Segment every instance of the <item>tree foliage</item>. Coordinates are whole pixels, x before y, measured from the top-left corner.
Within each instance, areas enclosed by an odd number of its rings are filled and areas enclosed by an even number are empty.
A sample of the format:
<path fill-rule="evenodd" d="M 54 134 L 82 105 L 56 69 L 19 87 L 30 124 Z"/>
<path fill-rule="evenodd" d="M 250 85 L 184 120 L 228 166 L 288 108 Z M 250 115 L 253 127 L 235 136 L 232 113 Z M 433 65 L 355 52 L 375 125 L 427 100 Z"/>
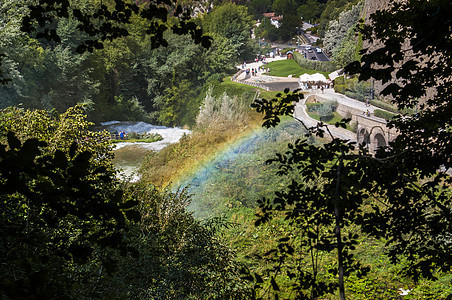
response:
<path fill-rule="evenodd" d="M 124 255 L 131 251 L 137 253 L 125 241 L 127 217 L 134 221 L 140 221 L 140 214 L 134 208 L 136 202 L 132 201 L 123 203 L 121 191 L 115 188 L 112 171 L 103 166 L 95 167 L 90 160 L 92 154 L 87 151 L 77 154 L 77 143 L 73 143 L 68 152 L 58 150 L 51 154 L 44 154 L 41 149 L 46 144 L 36 139 L 28 139 L 23 144 L 10 131 L 7 136 L 8 140 L 8 149 L 3 144 L 0 151 L 1 192 L 2 262 L 1 266 L 2 282 L 1 294 L 13 298 L 50 298 L 62 296 L 66 298 L 74 297 L 71 286 L 77 286 L 78 282 L 85 274 L 71 274 L 72 264 L 78 266 L 96 262 L 104 267 L 108 274 L 115 269 L 115 261 L 112 257 L 112 251 L 118 250 Z"/>
<path fill-rule="evenodd" d="M 287 192 L 278 193 L 272 201 L 264 199 L 260 205 L 261 211 L 259 222 L 267 221 L 273 212 L 283 211 L 287 219 L 301 227 L 307 238 L 318 241 L 310 245 L 319 251 L 337 250 L 337 269 L 341 299 L 345 299 L 345 286 L 342 278 L 357 269 L 358 275 L 369 271 L 353 259 L 353 246 L 358 236 L 350 235 L 347 239 L 341 235 L 348 224 L 358 226 L 361 233 L 385 240 L 387 253 L 394 264 L 405 257 L 404 273 L 417 280 L 422 277 L 432 279 L 451 271 L 452 266 L 450 237 L 451 229 L 452 196 L 450 171 L 451 165 L 451 114 L 450 81 L 451 41 L 450 13 L 452 8 L 450 1 L 437 0 L 428 2 L 414 0 L 394 4 L 386 11 L 380 11 L 371 16 L 372 23 L 361 27 L 364 39 L 376 43 L 377 47 L 363 50 L 361 61 L 347 66 L 347 72 L 360 72 L 360 79 L 366 80 L 372 77 L 387 84 L 382 93 L 392 95 L 399 108 L 419 107 L 416 114 L 395 117 L 388 125 L 397 129 L 400 135 L 373 153 L 369 153 L 365 144 L 359 145 L 333 137 L 322 122 L 310 130 L 320 136 L 330 136 L 330 141 L 319 147 L 311 146 L 301 140 L 289 145 L 289 150 L 284 154 L 278 154 L 271 162 L 279 162 L 281 174 L 293 170 L 300 174 L 300 181 L 294 181 Z M 303 96 L 289 93 L 278 99 L 259 99 L 254 106 L 265 114 L 265 127 L 279 123 L 279 115 L 292 113 L 292 102 Z M 297 283 L 294 290 L 302 298 L 313 298 L 329 291 L 328 285 L 317 283 L 303 272 L 294 273 Z M 303 226 L 312 214 L 326 213 L 325 217 L 318 215 L 319 223 L 330 231 L 327 242 L 316 233 Z M 282 240 L 276 251 L 290 255 L 291 249 L 285 246 L 288 240 Z M 302 290 L 310 287 L 316 292 L 306 296 Z M 273 290 L 279 290 L 273 281 Z M 335 126 L 346 126 L 341 122 Z M 281 270 L 275 267 L 274 273 Z"/>
<path fill-rule="evenodd" d="M 205 226 L 194 219 L 185 209 L 191 198 L 184 192 L 159 191 L 147 183 L 127 184 L 119 182 L 111 165 L 112 154 L 108 145 L 102 143 L 103 134 L 84 131 L 84 115 L 79 111 L 71 111 L 64 115 L 53 115 L 40 111 L 9 110 L 2 113 L 0 157 L 0 253 L 0 293 L 1 297 L 30 299 L 51 298 L 78 299 L 83 298 L 135 299 L 140 298 L 182 299 L 225 298 L 247 298 L 249 294 L 248 286 L 239 278 L 239 267 L 231 250 L 215 238 L 214 226 Z"/>
<path fill-rule="evenodd" d="M 371 17 L 372 23 L 361 27 L 364 39 L 379 44 L 375 50 L 363 49 L 361 62 L 350 65 L 347 71 L 359 72 L 361 80 L 373 78 L 387 85 L 381 94 L 394 96 L 393 102 L 401 109 L 418 107 L 416 115 L 406 116 L 400 115 L 389 122 L 389 126 L 397 128 L 399 135 L 390 147 L 379 153 L 384 159 L 389 169 L 397 169 L 397 172 L 381 171 L 388 178 L 387 185 L 381 185 L 380 189 L 392 191 L 388 196 L 389 208 L 386 215 L 389 225 L 379 229 L 389 237 L 392 244 L 391 256 L 395 262 L 398 254 L 405 254 L 412 260 L 408 272 L 414 276 L 424 275 L 432 278 L 436 267 L 448 272 L 452 265 L 449 242 L 451 214 L 451 179 L 449 171 L 451 167 L 451 106 L 452 100 L 449 91 L 451 87 L 451 39 L 450 15 L 452 4 L 447 1 L 438 0 L 428 2 L 412 0 L 405 3 L 395 3 L 386 11 L 379 11 Z M 402 220 L 406 218 L 417 222 L 411 226 Z M 397 26 L 387 25 L 394 20 L 398 22 Z M 394 186 L 388 187 L 390 181 L 397 182 Z"/>
<path fill-rule="evenodd" d="M 298 14 L 302 17 L 304 21 L 308 22 L 312 22 L 312 24 L 313 24 L 317 23 L 315 21 L 319 19 L 324 9 L 325 9 L 326 3 L 323 3 L 316 0 L 307 0 L 305 4 L 300 5 L 297 9 Z"/>
<path fill-rule="evenodd" d="M 358 45 L 356 33 L 356 26 L 351 26 L 348 30 L 345 36 L 340 43 L 340 45 L 333 50 L 332 57 L 333 61 L 339 66 L 345 66 L 359 59 L 358 54 Z"/>
<path fill-rule="evenodd" d="M 327 0 L 325 7 L 320 16 L 319 23 L 319 27 L 318 31 L 320 36 L 323 37 L 327 29 L 330 22 L 339 18 L 339 15 L 345 11 L 349 10 L 355 5 L 363 1 L 361 0 Z"/>
<path fill-rule="evenodd" d="M 215 7 L 211 13 L 206 15 L 202 21 L 203 27 L 206 31 L 214 36 L 219 36 L 227 39 L 230 41 L 230 45 L 236 50 L 238 55 L 240 56 L 246 48 L 247 44 L 251 37 L 251 30 L 253 25 L 251 17 L 248 13 L 247 7 L 241 5 L 237 5 L 233 3 L 226 3 Z"/>
<path fill-rule="evenodd" d="M 22 104 L 25 108 L 46 109 L 57 109 L 60 113 L 79 103 L 86 103 L 90 119 L 98 121 L 128 118 L 149 118 L 142 111 L 130 112 L 122 112 L 116 99 L 122 98 L 131 107 L 135 101 L 149 112 L 160 109 L 154 104 L 154 99 L 159 96 L 159 92 L 188 78 L 191 85 L 200 88 L 204 80 L 210 76 L 211 71 L 199 63 L 204 48 L 210 45 L 210 38 L 200 36 L 203 42 L 196 39 L 203 33 L 200 28 L 186 13 L 176 14 L 177 8 L 173 11 L 170 6 L 161 3 L 157 5 L 160 12 L 156 15 L 150 2 L 139 4 L 132 2 L 115 1 L 100 2 L 80 1 L 72 3 L 45 1 L 40 2 L 28 9 L 28 1 L 18 1 L 1 7 L 5 22 L 0 41 L 0 52 L 5 54 L 2 61 L 2 74 L 6 81 L 11 80 L 9 84 L 0 86 L 3 97 L 1 107 Z M 177 121 L 188 120 L 187 124 L 194 123 L 194 116 L 179 116 Z M 154 49 L 159 45 L 167 45 L 166 50 Z M 175 70 L 179 77 L 174 81 L 172 77 Z M 155 85 L 155 79 L 160 76 L 156 82 L 161 82 L 162 86 Z M 86 23 L 89 17 L 93 17 L 90 24 Z M 186 30 L 181 28 L 185 26 L 191 27 Z M 104 23 L 95 18 L 103 18 Z M 23 27 L 23 22 L 30 23 Z M 114 108 L 106 111 L 105 107 Z M 196 102 L 196 98 L 188 101 Z"/>
<path fill-rule="evenodd" d="M 56 18 L 75 18 L 79 24 L 76 28 L 86 34 L 87 38 L 77 47 L 76 51 L 81 53 L 85 51 L 93 52 L 95 48 L 101 50 L 104 46 L 103 41 L 111 41 L 121 37 L 129 36 L 130 32 L 124 25 L 131 23 L 133 17 L 142 18 L 148 22 L 146 32 L 151 38 L 151 44 L 153 48 L 169 45 L 162 33 L 170 29 L 177 34 L 190 34 L 194 41 L 206 47 L 210 46 L 210 38 L 202 35 L 202 31 L 190 18 L 190 11 L 170 0 L 158 1 L 147 1 L 141 5 L 127 1 L 119 0 L 96 3 L 94 9 L 90 11 L 74 6 L 68 1 L 42 0 L 35 4 L 29 5 L 30 13 L 24 17 L 21 29 L 26 32 L 36 32 L 36 38 L 44 38 L 50 41 L 61 42 L 61 37 L 53 26 Z M 168 16 L 170 12 L 179 21 L 172 24 L 168 23 Z"/>
<path fill-rule="evenodd" d="M 250 36 L 252 23 L 245 6 L 229 4 L 216 6 L 214 11 L 205 15 L 204 20 L 187 18 L 186 23 L 190 28 L 196 23 L 204 26 L 207 33 L 215 38 L 214 44 L 207 49 L 188 32 L 173 30 L 184 21 L 182 15 L 176 15 L 170 6 L 158 6 L 168 12 L 167 17 L 147 15 L 153 6 L 142 2 L 126 2 L 126 6 L 116 8 L 116 1 L 82 1 L 74 2 L 67 6 L 64 2 L 60 8 L 56 2 L 48 5 L 46 1 L 39 2 L 31 11 L 40 10 L 32 14 L 38 20 L 25 32 L 21 30 L 23 19 L 31 16 L 27 1 L 5 1 L 5 5 L 0 8 L 5 21 L 0 40 L 0 52 L 5 54 L 2 61 L 4 80 L 11 79 L 9 84 L 0 86 L 2 97 L 1 108 L 16 105 L 34 109 L 55 109 L 60 112 L 80 103 L 85 103 L 89 119 L 93 121 L 136 119 L 163 125 L 193 125 L 201 100 L 199 92 L 210 77 L 233 72 L 235 63 L 255 54 Z M 168 101 L 166 91 L 174 91 L 186 86 L 193 92 L 177 101 Z M 95 18 L 89 26 L 74 16 L 73 11 L 79 11 L 84 18 L 93 15 L 105 19 L 104 24 Z M 157 47 L 154 33 L 148 32 L 156 23 L 161 24 L 158 30 L 165 47 Z M 230 24 L 227 28 L 217 24 Z M 64 14 L 59 10 L 67 10 L 68 14 Z M 111 14 L 111 20 L 104 16 Z M 174 115 L 168 118 L 168 111 Z M 195 30 L 201 32 L 197 24 Z M 105 36 L 99 33 L 106 30 Z M 182 101 L 184 107 L 178 106 Z M 54 18 L 46 18 L 53 14 Z M 98 32 L 92 36 L 88 34 Z"/>
<path fill-rule="evenodd" d="M 332 54 L 342 43 L 343 39 L 349 39 L 354 38 L 353 33 L 355 32 L 351 32 L 352 37 L 349 37 L 349 30 L 356 25 L 360 17 L 362 9 L 362 4 L 357 4 L 349 10 L 342 12 L 339 16 L 337 20 L 333 20 L 329 22 L 328 28 L 325 33 L 323 41 L 324 43 L 324 48 L 327 52 Z"/>

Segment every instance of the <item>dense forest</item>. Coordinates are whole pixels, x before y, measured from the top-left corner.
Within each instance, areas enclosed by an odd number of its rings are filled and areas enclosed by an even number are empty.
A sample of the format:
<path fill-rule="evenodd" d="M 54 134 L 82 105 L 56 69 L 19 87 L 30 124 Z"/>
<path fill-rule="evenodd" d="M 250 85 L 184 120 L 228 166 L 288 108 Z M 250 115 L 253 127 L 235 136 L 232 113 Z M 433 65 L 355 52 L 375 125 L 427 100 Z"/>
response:
<path fill-rule="evenodd" d="M 81 54 L 77 52 L 80 43 L 90 35 L 77 29 L 81 22 L 74 16 L 53 20 L 51 25 L 60 38 L 60 42 L 38 38 L 35 33 L 21 32 L 22 18 L 29 13 L 28 0 L 15 1 L 3 1 L 1 14 L 3 22 L 0 52 L 5 55 L 2 62 L 3 77 L 11 79 L 10 84 L 1 86 L 2 108 L 20 105 L 25 108 L 55 110 L 62 112 L 78 103 L 84 103 L 89 120 L 96 122 L 111 120 L 144 120 L 154 124 L 186 126 L 194 125 L 197 113 L 209 84 L 220 82 L 224 76 L 234 71 L 234 65 L 240 62 L 253 60 L 259 44 L 250 37 L 255 20 L 262 18 L 262 12 L 274 11 L 285 14 L 284 26 L 278 31 L 283 32 L 288 28 L 295 28 L 300 22 L 300 16 L 316 7 L 321 10 L 314 17 L 324 23 L 337 18 L 338 13 L 348 8 L 353 1 L 330 1 L 316 5 L 311 2 L 276 1 L 258 9 L 256 1 L 240 5 L 228 3 L 216 3 L 212 8 L 206 3 L 209 12 L 197 15 L 194 22 L 203 28 L 205 34 L 213 38 L 213 45 L 208 50 L 186 36 L 169 31 L 164 33 L 169 46 L 153 49 L 153 39 L 146 34 L 146 21 L 138 17 L 134 17 L 122 27 L 128 31 L 128 36 L 105 41 L 102 49 Z M 77 8 L 83 11 L 94 12 L 101 2 L 77 1 Z M 285 5 L 300 7 L 301 12 L 292 18 L 289 12 L 298 11 Z"/>
<path fill-rule="evenodd" d="M 124 25 L 130 34 L 126 37 L 104 42 L 103 49 L 79 54 L 76 50 L 80 43 L 85 37 L 76 28 L 79 23 L 74 17 L 54 20 L 53 25 L 62 42 L 57 43 L 43 39 L 36 39 L 34 35 L 20 31 L 22 17 L 28 13 L 27 1 L 4 1 L 2 15 L 5 19 L 3 23 L 1 52 L 5 55 L 3 62 L 3 76 L 12 80 L 10 84 L 1 87 L 2 107 L 20 105 L 25 108 L 52 109 L 62 112 L 78 103 L 84 103 L 90 120 L 96 121 L 115 120 L 143 120 L 166 125 L 193 125 L 201 99 L 199 95 L 206 83 L 220 80 L 224 75 L 234 70 L 234 65 L 240 60 L 248 59 L 253 45 L 250 39 L 252 20 L 245 7 L 227 3 L 217 7 L 209 14 L 196 20 L 214 40 L 212 46 L 207 50 L 186 36 L 166 31 L 165 36 L 169 46 L 152 49 L 153 40 L 146 34 L 147 27 L 146 22 L 137 17 Z M 82 1 L 77 4 L 83 10 L 94 11 L 100 3 L 89 1 Z M 217 24 L 229 24 L 230 28 L 221 26 Z"/>
<path fill-rule="evenodd" d="M 181 2 L 126 1 L 120 0 L 103 1 L 1 0 L 0 77 L 0 298 L 8 299 L 347 299 L 449 299 L 452 295 L 451 188 L 450 21 L 451 4 L 444 0 L 418 1 L 386 5 L 387 11 L 368 16 L 365 24 L 358 25 L 367 1 L 349 0 L 277 0 Z M 325 124 L 303 129 L 292 117 L 294 103 L 304 96 L 296 91 L 267 92 L 230 81 L 239 63 L 254 60 L 261 45 L 251 37 L 253 32 L 269 41 L 287 42 L 297 33 L 302 20 L 318 24 L 310 33 L 319 35 L 320 42 L 333 59 L 329 67 L 343 67 L 355 82 L 355 93 L 371 79 L 382 82 L 382 96 L 390 95 L 400 114 L 388 123 L 402 132 L 396 140 L 372 154 L 362 145 L 332 137 Z M 96 123 L 110 120 L 144 121 L 169 126 L 189 126 L 193 133 L 159 152 L 148 154 L 140 169 L 141 178 L 137 183 L 119 179 L 112 161 L 114 151 L 107 132 L 92 131 Z M 285 15 L 279 30 L 262 20 L 265 11 Z M 406 46 L 411 46 L 413 60 L 405 61 Z M 374 38 L 380 43 L 381 48 L 365 48 Z M 299 58 L 296 62 L 303 67 L 318 67 Z M 349 120 L 345 119 L 335 125 L 345 128 Z M 192 171 L 203 166 L 202 174 Z"/>

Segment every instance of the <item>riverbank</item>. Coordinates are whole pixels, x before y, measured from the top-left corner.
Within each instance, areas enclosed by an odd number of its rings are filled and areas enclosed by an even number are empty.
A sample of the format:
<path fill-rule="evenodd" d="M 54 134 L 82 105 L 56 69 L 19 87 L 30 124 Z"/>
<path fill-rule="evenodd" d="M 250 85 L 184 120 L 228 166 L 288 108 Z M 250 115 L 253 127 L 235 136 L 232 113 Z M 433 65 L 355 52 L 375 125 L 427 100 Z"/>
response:
<path fill-rule="evenodd" d="M 160 151 L 166 147 L 177 142 L 183 137 L 190 134 L 190 130 L 177 127 L 173 128 L 162 126 L 158 126 L 143 122 L 125 121 L 109 121 L 101 124 L 96 130 L 106 130 L 110 132 L 124 132 L 129 134 L 134 133 L 142 135 L 153 135 L 157 137 L 157 140 L 150 141 L 136 140 L 120 140 L 114 143 L 113 148 L 115 156 L 113 160 L 114 165 L 120 172 L 120 178 L 126 178 L 131 181 L 136 181 L 140 179 L 138 171 L 145 157 L 155 151 Z"/>

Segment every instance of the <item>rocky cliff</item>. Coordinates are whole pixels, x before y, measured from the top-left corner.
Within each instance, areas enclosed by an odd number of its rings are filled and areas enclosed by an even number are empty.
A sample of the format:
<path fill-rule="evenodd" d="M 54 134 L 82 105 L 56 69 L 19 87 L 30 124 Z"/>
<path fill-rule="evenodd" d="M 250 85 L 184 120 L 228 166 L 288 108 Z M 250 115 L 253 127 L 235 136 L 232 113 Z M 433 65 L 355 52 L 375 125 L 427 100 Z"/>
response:
<path fill-rule="evenodd" d="M 394 1 L 404 1 L 402 0 L 364 0 L 363 15 L 365 18 L 365 22 L 369 22 L 369 16 L 378 10 L 385 10 L 389 8 Z M 424 100 L 430 98 L 436 94 L 436 90 L 431 88 L 427 89 L 426 96 L 420 98 L 420 102 L 424 102 Z M 363 48 L 367 48 L 371 51 L 375 50 L 381 46 L 378 42 L 374 42 L 374 44 L 369 44 L 364 41 Z M 382 85 L 381 82 L 374 82 L 374 86 L 376 95 L 378 95 L 381 91 L 387 85 Z M 394 98 L 390 96 L 388 96 L 383 99 L 389 101 Z M 410 46 L 408 40 L 405 45 L 407 50 L 409 50 Z M 412 53 L 408 51 L 407 55 Z M 395 78 L 395 76 L 392 77 Z"/>
<path fill-rule="evenodd" d="M 393 0 L 365 0 L 363 12 L 365 17 L 367 17 L 373 13 L 378 10 L 383 10 L 389 7 L 391 2 L 393 2 Z"/>

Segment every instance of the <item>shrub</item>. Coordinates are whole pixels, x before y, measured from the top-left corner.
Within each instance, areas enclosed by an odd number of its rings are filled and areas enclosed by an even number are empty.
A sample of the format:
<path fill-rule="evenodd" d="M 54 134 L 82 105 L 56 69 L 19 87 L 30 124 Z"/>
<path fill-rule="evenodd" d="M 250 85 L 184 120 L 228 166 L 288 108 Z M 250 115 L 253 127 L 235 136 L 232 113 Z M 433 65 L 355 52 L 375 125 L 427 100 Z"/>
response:
<path fill-rule="evenodd" d="M 356 121 L 351 121 L 350 126 L 350 130 L 355 133 L 357 132 L 358 124 Z"/>
<path fill-rule="evenodd" d="M 374 115 L 377 117 L 384 118 L 382 119 L 390 120 L 398 114 L 396 114 L 386 111 L 377 109 L 377 110 L 374 111 Z"/>
<path fill-rule="evenodd" d="M 356 92 L 351 90 L 346 89 L 345 91 L 345 95 L 350 98 L 354 99 L 359 100 Z"/>
<path fill-rule="evenodd" d="M 335 79 L 335 83 L 338 85 L 344 85 L 345 87 L 346 79 L 345 81 L 345 76 L 341 75 L 343 76 L 340 76 Z"/>
<path fill-rule="evenodd" d="M 315 70 L 325 72 L 333 72 L 338 69 L 338 66 L 334 63 L 330 61 L 315 61 L 306 59 L 300 54 L 296 52 L 294 52 L 294 58 L 298 65 L 302 68 L 311 70 Z"/>
<path fill-rule="evenodd" d="M 328 122 L 334 118 L 334 116 L 331 112 L 330 114 L 322 116 L 320 116 L 320 121 L 324 122 Z"/>
<path fill-rule="evenodd" d="M 388 103 L 379 100 L 373 99 L 375 100 L 371 100 L 370 103 L 375 106 L 380 108 L 394 113 L 398 113 L 398 109 L 394 106 Z"/>
<path fill-rule="evenodd" d="M 318 107 L 322 106 L 322 103 L 307 103 L 307 106 L 308 112 L 315 112 L 320 108 Z"/>
<path fill-rule="evenodd" d="M 334 87 L 335 92 L 338 93 L 345 94 L 346 88 L 346 86 L 342 84 L 335 84 Z"/>
<path fill-rule="evenodd" d="M 319 120 L 323 122 L 327 122 L 331 121 L 334 117 L 334 113 L 336 110 L 338 105 L 336 101 L 327 101 L 329 102 L 315 103 L 308 105 L 308 111 L 311 112 L 315 113 L 319 115 Z"/>
<path fill-rule="evenodd" d="M 243 98 L 236 96 L 231 97 L 225 92 L 220 96 L 215 97 L 213 94 L 212 88 L 209 88 L 200 110 L 200 111 L 196 120 L 197 125 L 201 127 L 210 127 L 223 124 L 230 124 L 232 123 L 237 125 L 245 122 L 247 118 L 247 107 Z"/>

